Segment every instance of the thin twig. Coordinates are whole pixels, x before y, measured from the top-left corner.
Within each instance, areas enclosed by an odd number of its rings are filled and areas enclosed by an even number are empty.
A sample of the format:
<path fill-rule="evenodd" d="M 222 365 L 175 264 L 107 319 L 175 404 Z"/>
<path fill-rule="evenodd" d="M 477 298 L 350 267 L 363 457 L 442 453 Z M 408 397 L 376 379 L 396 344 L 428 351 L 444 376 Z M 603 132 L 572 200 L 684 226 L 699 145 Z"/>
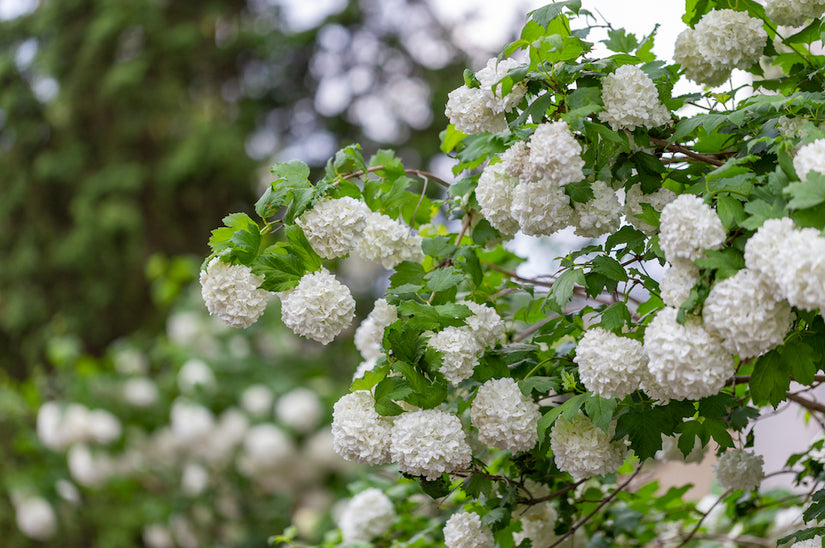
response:
<path fill-rule="evenodd" d="M 729 495 L 732 490 L 730 488 L 718 498 L 708 510 L 704 513 L 695 526 L 687 536 L 682 541 L 677 548 L 684 546 L 697 534 L 699 529 L 704 521 L 711 512 L 725 497 Z"/>
<path fill-rule="evenodd" d="M 674 143 L 670 144 L 666 141 L 658 138 L 650 137 L 651 141 L 660 146 L 665 147 L 668 151 L 680 153 L 686 156 L 718 167 L 724 165 L 725 162 L 711 155 L 697 153 L 685 147 Z"/>
<path fill-rule="evenodd" d="M 811 411 L 817 411 L 821 413 L 825 413 L 825 404 L 803 398 L 793 393 L 789 392 L 785 394 L 787 398 L 792 401 Z"/>
<path fill-rule="evenodd" d="M 582 479 L 563 488 L 551 493 L 548 495 L 537 498 L 532 498 L 527 501 L 520 501 L 526 505 L 533 505 L 553 499 L 576 488 L 580 485 L 586 481 L 586 479 Z"/>
<path fill-rule="evenodd" d="M 432 173 L 426 171 L 415 169 L 406 169 L 405 167 L 404 172 L 408 174 L 412 174 L 426 181 L 428 179 L 432 180 L 444 187 L 448 188 L 452 185 Z M 350 173 L 341 177 L 345 180 L 362 176 L 368 173 L 372 173 L 386 169 L 388 166 L 375 166 L 364 170 L 360 170 L 356 172 Z"/>

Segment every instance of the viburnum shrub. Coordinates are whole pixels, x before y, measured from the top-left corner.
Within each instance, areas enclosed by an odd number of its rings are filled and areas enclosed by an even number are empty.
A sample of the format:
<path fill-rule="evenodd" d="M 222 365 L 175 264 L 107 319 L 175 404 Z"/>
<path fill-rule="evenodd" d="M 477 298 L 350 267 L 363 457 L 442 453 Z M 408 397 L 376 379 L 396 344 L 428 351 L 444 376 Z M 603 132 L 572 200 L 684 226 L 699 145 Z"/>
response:
<path fill-rule="evenodd" d="M 737 544 L 737 535 L 814 544 L 825 529 L 816 523 L 825 516 L 821 440 L 784 467 L 809 494 L 779 500 L 757 490 L 765 473 L 762 457 L 751 452 L 760 407 L 793 401 L 821 423 L 825 409 L 806 392 L 823 381 L 825 361 L 825 155 L 825 57 L 810 45 L 822 36 L 824 3 L 798 2 L 789 14 L 779 1 L 688 0 L 673 63 L 652 54 L 655 31 L 642 39 L 608 25 L 600 58 L 588 38 L 605 27 L 577 1 L 569 0 L 534 10 L 517 40 L 449 95 L 441 149 L 455 160 L 452 181 L 406 166 L 388 149 L 365 158 L 357 144 L 341 149 L 314 180 L 303 162 L 280 163 L 271 168 L 275 179 L 254 206 L 259 219 L 235 212 L 213 233 L 201 280 L 208 310 L 235 326 L 246 326 L 260 315 L 263 290 L 279 297 L 284 323 L 300 335 L 325 344 L 346 330 L 364 357 L 348 393 L 335 406 L 332 430 L 337 451 L 346 459 L 372 465 L 393 463 L 433 498 L 449 496 L 453 514 L 416 512 L 413 502 L 395 500 L 397 512 L 372 490 L 364 515 L 354 500 L 341 519 L 344 541 L 372 541 L 382 546 L 558 546 L 653 545 L 681 546 L 704 537 Z M 712 529 L 711 510 L 681 501 L 686 488 L 659 493 L 655 483 L 640 488 L 637 475 L 654 456 L 691 458 L 711 444 L 718 454 L 717 476 L 731 525 L 726 534 Z M 517 271 L 522 261 L 507 245 L 516 232 L 547 237 L 570 226 L 588 242 L 560 259 L 559 270 L 530 278 Z M 388 268 L 389 286 L 359 328 L 352 326 L 355 304 L 348 288 L 334 278 L 335 259 L 350 254 Z M 706 85 L 725 84 L 734 69 L 748 71 L 753 83 L 736 88 L 674 95 L 681 77 Z M 807 506 L 803 518 L 782 530 L 768 527 L 778 508 Z M 667 267 L 662 284 L 648 270 L 654 262 Z M 430 199 L 434 184 L 443 187 L 442 199 Z M 375 513 L 379 522 L 353 527 Z M 342 539 L 333 532 L 324 545 L 334 545 Z"/>

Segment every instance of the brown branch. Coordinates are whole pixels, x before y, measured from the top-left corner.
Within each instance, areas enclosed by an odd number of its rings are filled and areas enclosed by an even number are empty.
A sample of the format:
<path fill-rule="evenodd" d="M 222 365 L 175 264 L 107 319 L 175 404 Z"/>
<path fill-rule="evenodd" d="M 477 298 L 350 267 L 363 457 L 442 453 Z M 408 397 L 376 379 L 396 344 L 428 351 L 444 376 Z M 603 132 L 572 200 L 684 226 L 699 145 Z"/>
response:
<path fill-rule="evenodd" d="M 519 501 L 523 504 L 528 505 L 533 505 L 541 503 L 555 498 L 576 488 L 580 485 L 586 481 L 586 479 L 582 479 L 563 488 L 551 493 L 548 495 L 537 498 L 530 498 L 529 500 Z"/>
<path fill-rule="evenodd" d="M 749 382 L 751 378 L 751 375 L 737 375 L 733 377 L 733 384 L 744 384 Z M 825 382 L 825 375 L 814 375 L 814 382 Z"/>
<path fill-rule="evenodd" d="M 722 166 L 725 162 L 712 155 L 697 153 L 685 147 L 674 143 L 670 144 L 666 141 L 658 138 L 650 137 L 651 141 L 671 152 L 681 153 L 690 158 L 717 166 Z"/>
<path fill-rule="evenodd" d="M 811 411 L 817 411 L 821 413 L 825 413 L 825 404 L 820 403 L 812 400 L 809 400 L 798 395 L 790 392 L 786 393 L 787 399 L 794 402 Z"/>
<path fill-rule="evenodd" d="M 718 534 L 719 535 L 705 534 L 698 534 L 693 537 L 699 539 L 714 540 L 729 543 L 733 543 L 737 545 L 750 545 L 755 546 L 774 547 L 776 542 L 766 540 L 753 536 L 745 535 L 734 537 Z"/>
<path fill-rule="evenodd" d="M 412 174 L 424 180 L 432 180 L 444 187 L 448 189 L 451 185 L 431 172 L 415 169 L 406 169 L 405 167 L 404 172 L 408 174 Z M 375 166 L 364 170 L 360 170 L 356 172 L 350 173 L 341 177 L 345 180 L 362 176 L 368 173 L 372 173 L 386 169 L 386 166 Z"/>

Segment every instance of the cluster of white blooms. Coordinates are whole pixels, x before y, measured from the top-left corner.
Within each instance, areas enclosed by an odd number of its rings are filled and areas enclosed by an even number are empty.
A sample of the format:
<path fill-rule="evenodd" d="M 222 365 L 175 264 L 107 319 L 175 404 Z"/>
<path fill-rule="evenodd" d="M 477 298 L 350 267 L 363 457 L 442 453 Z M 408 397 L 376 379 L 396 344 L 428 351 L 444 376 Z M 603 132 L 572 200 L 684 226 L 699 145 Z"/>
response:
<path fill-rule="evenodd" d="M 691 194 L 682 194 L 663 208 L 660 220 L 660 246 L 667 260 L 672 263 L 677 259 L 684 259 L 693 260 L 704 257 L 704 249 L 718 249 L 724 243 L 726 236 L 726 231 L 716 212 L 699 197 Z"/>
<path fill-rule="evenodd" d="M 397 309 L 394 305 L 388 304 L 386 300 L 382 298 L 375 301 L 373 309 L 370 313 L 355 331 L 354 339 L 355 345 L 361 354 L 364 360 L 369 360 L 376 359 L 383 354 L 383 348 L 382 344 L 385 328 L 396 321 L 398 318 Z"/>
<path fill-rule="evenodd" d="M 390 439 L 393 426 L 393 420 L 378 414 L 374 409 L 375 401 L 370 391 L 357 391 L 343 396 L 334 404 L 332 430 L 334 450 L 346 460 L 373 465 L 384 464 L 390 462 Z"/>
<path fill-rule="evenodd" d="M 764 476 L 763 466 L 765 461 L 762 456 L 737 448 L 729 448 L 720 456 L 715 468 L 716 479 L 724 489 L 749 490 L 759 487 Z"/>
<path fill-rule="evenodd" d="M 539 406 L 530 398 L 522 393 L 515 381 L 511 378 L 501 378 L 487 381 L 479 387 L 471 407 L 471 422 L 479 431 L 478 440 L 488 445 L 515 453 L 532 449 L 538 440 L 537 425 L 540 417 Z"/>
<path fill-rule="evenodd" d="M 149 407 L 155 404 L 159 398 L 159 392 L 156 383 L 147 377 L 133 377 L 124 380 L 121 390 L 122 399 L 130 405 L 140 408 Z"/>
<path fill-rule="evenodd" d="M 366 218 L 371 212 L 364 202 L 348 196 L 336 199 L 325 199 L 319 202 L 296 219 L 296 224 L 302 228 L 307 240 L 320 257 L 330 259 L 341 257 L 349 253 L 355 242 L 360 236 L 366 224 Z"/>
<path fill-rule="evenodd" d="M 442 362 L 440 370 L 450 384 L 455 385 L 472 376 L 474 370 L 479 361 L 478 354 L 482 349 L 472 330 L 465 327 L 449 326 L 429 337 L 428 346 L 442 353 Z"/>
<path fill-rule="evenodd" d="M 508 173 L 504 163 L 488 164 L 480 176 L 475 192 L 482 214 L 490 223 L 494 227 L 504 235 L 513 235 L 519 230 L 519 224 L 510 211 L 510 206 L 513 200 L 515 188 L 519 182 L 518 178 Z"/>
<path fill-rule="evenodd" d="M 469 512 L 461 512 L 452 515 L 446 522 L 443 530 L 446 548 L 494 548 L 495 542 L 492 532 L 489 528 L 483 526 L 477 513 Z"/>
<path fill-rule="evenodd" d="M 766 284 L 792 305 L 804 310 L 825 310 L 825 240 L 816 229 L 810 228 L 799 229 L 795 228 L 791 219 L 768 219 L 748 241 L 745 248 L 745 261 L 747 267 L 757 273 Z"/>
<path fill-rule="evenodd" d="M 304 274 L 296 288 L 280 293 L 282 320 L 294 333 L 327 345 L 346 327 L 351 324 L 355 311 L 355 302 L 349 289 L 325 269 Z"/>
<path fill-rule="evenodd" d="M 359 493 L 349 500 L 337 521 L 342 533 L 342 539 L 345 543 L 350 542 L 368 542 L 387 533 L 392 527 L 396 519 L 396 514 L 392 502 L 380 489 L 370 488 Z"/>
<path fill-rule="evenodd" d="M 469 301 L 463 300 L 458 303 L 469 307 L 473 314 L 465 319 L 467 327 L 473 334 L 481 349 L 493 346 L 501 340 L 504 335 L 505 329 L 504 323 L 495 308 Z"/>
<path fill-rule="evenodd" d="M 811 143 L 801 147 L 796 154 L 793 160 L 794 168 L 800 180 L 805 181 L 809 172 L 813 171 L 821 174 L 825 174 L 825 139 L 819 139 Z"/>
<path fill-rule="evenodd" d="M 362 234 L 355 244 L 355 251 L 361 257 L 369 261 L 376 262 L 389 269 L 404 261 L 419 261 L 423 259 L 423 253 L 421 249 L 422 237 L 396 220 L 386 215 L 376 212 L 371 212 L 367 217 L 365 226 Z"/>
<path fill-rule="evenodd" d="M 17 527 L 26 537 L 39 541 L 48 541 L 57 533 L 58 523 L 54 510 L 47 500 L 38 496 L 12 494 L 12 499 Z"/>
<path fill-rule="evenodd" d="M 660 283 L 660 295 L 661 299 L 666 305 L 678 308 L 689 297 L 691 290 L 698 280 L 699 276 L 699 268 L 689 260 L 685 259 L 675 259 L 668 266 Z"/>
<path fill-rule="evenodd" d="M 254 384 L 244 389 L 240 396 L 240 404 L 243 409 L 253 417 L 260 418 L 264 418 L 271 414 L 274 401 L 274 396 L 272 392 L 266 385 L 260 384 Z"/>
<path fill-rule="evenodd" d="M 618 336 L 600 327 L 596 327 L 586 331 L 578 344 L 574 361 L 578 364 L 581 381 L 588 390 L 599 396 L 606 398 L 616 397 L 621 398 L 638 389 L 646 369 L 647 360 L 642 343 L 633 339 Z"/>
<path fill-rule="evenodd" d="M 445 113 L 457 130 L 467 134 L 477 134 L 485 132 L 499 132 L 508 129 L 504 113 L 514 109 L 526 92 L 526 84 L 522 82 L 516 83 L 507 95 L 503 95 L 500 81 L 514 68 L 519 65 L 518 61 L 511 59 L 500 60 L 493 58 L 488 60 L 486 67 L 475 74 L 480 84 L 476 89 L 464 85 L 449 93 Z"/>
<path fill-rule="evenodd" d="M 440 410 L 429 409 L 405 413 L 395 418 L 390 437 L 390 452 L 392 462 L 396 463 L 402 471 L 412 475 L 423 476 L 430 480 L 435 479 L 445 472 L 451 472 L 465 468 L 470 464 L 471 450 L 467 442 L 460 420 L 457 416 Z"/>
<path fill-rule="evenodd" d="M 626 217 L 627 222 L 647 235 L 652 236 L 658 232 L 658 228 L 643 221 L 635 216 L 643 213 L 642 203 L 647 203 L 657 211 L 661 212 L 666 205 L 676 199 L 677 195 L 672 191 L 663 187 L 652 193 L 648 194 L 644 194 L 641 188 L 641 184 L 637 183 L 627 190 L 625 197 L 625 202 L 623 211 Z"/>
<path fill-rule="evenodd" d="M 246 328 L 255 323 L 265 310 L 270 295 L 268 291 L 258 288 L 265 278 L 253 274 L 250 268 L 244 265 L 229 265 L 216 256 L 208 264 L 206 268 L 200 272 L 200 283 L 202 287 L 202 296 L 210 314 L 217 316 L 232 327 Z"/>
<path fill-rule="evenodd" d="M 276 403 L 274 409 L 277 419 L 283 424 L 301 433 L 305 434 L 317 429 L 323 418 L 324 408 L 316 392 L 307 388 L 298 387 L 281 396 Z"/>
<path fill-rule="evenodd" d="M 184 362 L 178 372 L 177 383 L 182 393 L 187 394 L 193 394 L 197 389 L 206 390 L 210 390 L 215 387 L 216 381 L 214 373 L 207 363 L 195 357 Z"/>
<path fill-rule="evenodd" d="M 712 10 L 703 16 L 693 30 L 689 29 L 682 32 L 677 40 L 674 56 L 675 60 L 682 65 L 688 78 L 698 83 L 703 83 L 713 86 L 721 84 L 727 77 L 733 68 L 745 69 L 758 62 L 767 41 L 767 34 L 762 27 L 762 21 L 751 17 L 745 12 L 741 12 L 730 9 Z"/>
<path fill-rule="evenodd" d="M 652 128 L 660 126 L 668 122 L 670 118 L 668 110 L 660 100 L 657 89 L 651 78 L 635 65 L 623 65 L 613 73 L 604 77 L 602 81 L 602 91 L 601 95 L 605 109 L 599 115 L 600 119 L 609 123 L 612 129 L 617 131 L 624 129 L 633 130 L 637 127 Z"/>
<path fill-rule="evenodd" d="M 619 468 L 624 461 L 627 451 L 625 446 L 620 442 L 611 441 L 614 427 L 612 424 L 608 434 L 592 423 L 590 419 L 581 413 L 571 421 L 566 420 L 563 416 L 559 416 L 551 431 L 551 447 L 557 467 L 561 470 L 569 473 L 576 478 L 586 478 L 614 472 Z"/>
<path fill-rule="evenodd" d="M 688 316 L 683 326 L 677 322 L 678 309 L 671 307 L 667 307 L 660 311 L 646 329 L 644 339 L 644 348 L 648 358 L 648 369 L 658 386 L 667 398 L 696 400 L 716 394 L 721 390 L 734 371 L 734 361 L 732 355 L 723 347 L 721 339 L 705 330 L 699 318 Z"/>
<path fill-rule="evenodd" d="M 524 539 L 531 539 L 532 546 L 541 547 L 545 547 L 550 546 L 559 539 L 554 530 L 556 521 L 558 516 L 555 508 L 549 500 L 543 503 L 531 506 L 527 511 L 520 513 L 522 531 L 513 534 L 514 543 L 517 547 Z M 549 494 L 549 489 L 544 488 L 544 492 L 538 492 L 531 487 L 530 492 L 533 497 L 545 496 Z"/>
<path fill-rule="evenodd" d="M 238 468 L 242 474 L 259 482 L 270 476 L 282 478 L 289 473 L 289 466 L 296 453 L 296 448 L 291 438 L 279 427 L 271 423 L 262 423 L 253 426 L 246 431 L 238 461 Z"/>
<path fill-rule="evenodd" d="M 575 211 L 570 204 L 570 200 L 562 187 L 549 180 L 541 180 L 534 183 L 520 182 L 515 190 L 510 212 L 517 221 L 523 233 L 529 235 L 550 235 L 571 225 Z"/>
<path fill-rule="evenodd" d="M 766 0 L 765 5 L 765 10 L 767 15 L 772 21 L 778 25 L 793 27 L 803 26 L 808 19 L 814 19 L 822 16 L 825 11 L 825 1 L 821 0 Z"/>
<path fill-rule="evenodd" d="M 781 344 L 791 327 L 792 321 L 791 308 L 787 302 L 778 300 L 771 288 L 754 272 L 744 268 L 734 276 L 715 283 L 705 301 L 702 314 L 706 329 L 720 337 L 724 346 L 727 350 L 743 359 L 757 356 Z"/>
<path fill-rule="evenodd" d="M 93 442 L 103 444 L 108 444 L 118 439 L 122 432 L 122 427 L 118 418 L 108 411 L 103 409 L 90 409 L 78 403 L 70 403 L 66 406 L 54 401 L 47 401 L 38 409 L 36 429 L 38 437 L 45 446 L 52 450 L 59 451 L 65 450 L 74 444 Z"/>
<path fill-rule="evenodd" d="M 583 180 L 583 173 L 584 161 L 581 157 L 582 148 L 576 139 L 567 123 L 561 119 L 553 122 L 538 125 L 530 139 L 529 163 L 535 174 L 533 178 L 538 179 L 545 179 L 557 185 L 562 185 Z"/>
<path fill-rule="evenodd" d="M 606 183 L 602 181 L 595 181 L 591 187 L 595 197 L 584 203 L 574 202 L 575 213 L 573 219 L 576 234 L 580 236 L 595 238 L 619 229 L 620 223 L 622 206 L 615 191 Z"/>

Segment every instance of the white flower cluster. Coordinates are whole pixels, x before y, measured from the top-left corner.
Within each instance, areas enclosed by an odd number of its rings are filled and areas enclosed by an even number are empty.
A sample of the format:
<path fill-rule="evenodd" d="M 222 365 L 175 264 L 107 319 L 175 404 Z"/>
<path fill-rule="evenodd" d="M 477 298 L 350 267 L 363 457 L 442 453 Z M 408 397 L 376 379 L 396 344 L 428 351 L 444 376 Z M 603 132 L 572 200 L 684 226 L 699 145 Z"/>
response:
<path fill-rule="evenodd" d="M 364 202 L 348 196 L 336 199 L 325 199 L 320 201 L 296 219 L 296 224 L 301 227 L 309 243 L 319 256 L 325 259 L 331 259 L 341 257 L 349 253 L 365 226 L 367 217 L 371 212 Z"/>
<path fill-rule="evenodd" d="M 729 448 L 720 456 L 715 468 L 716 479 L 724 489 L 747 490 L 758 488 L 764 476 L 763 466 L 765 461 L 762 456 L 737 448 Z"/>
<path fill-rule="evenodd" d="M 355 302 L 349 289 L 325 269 L 304 274 L 297 286 L 287 291 L 280 293 L 282 320 L 294 333 L 327 345 L 346 327 L 351 323 L 355 312 Z"/>
<path fill-rule="evenodd" d="M 334 404 L 332 428 L 334 451 L 347 460 L 370 465 L 384 464 L 390 462 L 390 437 L 393 426 L 392 419 L 379 415 L 374 409 L 375 403 L 370 391 L 357 391 L 343 396 Z"/>
<path fill-rule="evenodd" d="M 613 73 L 604 77 L 602 81 L 602 91 L 601 95 L 605 108 L 599 115 L 600 119 L 609 123 L 612 129 L 616 131 L 624 129 L 633 130 L 637 127 L 643 127 L 649 129 L 663 125 L 669 121 L 670 114 L 664 104 L 660 101 L 657 89 L 653 81 L 638 67 L 634 65 L 623 65 Z"/>
<path fill-rule="evenodd" d="M 513 200 L 515 189 L 519 182 L 518 178 L 508 173 L 506 163 L 487 164 L 480 176 L 475 192 L 482 214 L 490 223 L 494 227 L 505 235 L 513 235 L 519 230 L 519 224 L 510 211 L 510 207 Z"/>
<path fill-rule="evenodd" d="M 606 183 L 602 181 L 596 181 L 591 186 L 595 197 L 583 203 L 579 202 L 574 202 L 574 214 L 572 222 L 575 226 L 575 233 L 580 236 L 595 238 L 619 229 L 622 206 L 615 191 Z"/>
<path fill-rule="evenodd" d="M 570 199 L 565 193 L 563 187 L 557 185 L 549 180 L 544 179 L 534 183 L 520 182 L 514 191 L 513 200 L 510 207 L 511 215 L 516 219 L 521 230 L 524 234 L 537 236 L 542 235 L 550 235 L 571 225 L 575 209 L 570 205 Z"/>
<path fill-rule="evenodd" d="M 825 11 L 825 0 L 766 0 L 765 5 L 765 10 L 767 15 L 772 21 L 778 25 L 793 27 L 799 27 L 804 25 L 808 19 L 814 19 L 822 16 Z"/>
<path fill-rule="evenodd" d="M 704 257 L 704 249 L 718 249 L 724 243 L 726 236 L 726 231 L 715 211 L 698 196 L 687 194 L 682 194 L 663 208 L 660 219 L 660 246 L 667 260 L 672 263 L 678 259 L 693 260 Z"/>
<path fill-rule="evenodd" d="M 605 432 L 591 422 L 589 418 L 580 413 L 572 422 L 566 420 L 563 416 L 559 416 L 551 431 L 551 447 L 557 467 L 561 470 L 569 473 L 576 478 L 586 478 L 614 472 L 619 468 L 624 461 L 627 451 L 625 446 L 620 442 L 611 441 L 614 427 L 611 426 L 609 434 Z"/>
<path fill-rule="evenodd" d="M 568 124 L 562 120 L 548 123 L 543 123 L 537 126 L 529 142 L 529 167 L 532 173 L 532 179 L 536 180 L 545 179 L 556 185 L 562 186 L 583 179 L 583 173 L 584 161 L 581 157 L 582 147 L 576 140 Z"/>
<path fill-rule="evenodd" d="M 531 539 L 532 546 L 541 547 L 545 547 L 550 546 L 558 540 L 558 535 L 556 535 L 554 530 L 556 521 L 558 516 L 556 509 L 550 501 L 532 506 L 525 512 L 520 513 L 522 530 L 513 535 L 515 545 L 518 546 L 524 539 Z M 533 497 L 545 496 L 550 494 L 549 489 L 545 489 L 541 491 L 535 489 L 531 486 L 530 492 Z"/>
<path fill-rule="evenodd" d="M 474 370 L 479 361 L 479 353 L 483 350 L 473 332 L 465 326 L 460 327 L 449 326 L 429 337 L 428 346 L 442 353 L 442 361 L 440 370 L 448 382 L 455 385 L 472 376 Z"/>
<path fill-rule="evenodd" d="M 479 431 L 479 440 L 488 445 L 515 453 L 532 449 L 538 440 L 537 425 L 540 417 L 539 406 L 530 398 L 522 393 L 515 381 L 511 378 L 501 378 L 487 381 L 479 387 L 471 407 L 471 422 Z"/>
<path fill-rule="evenodd" d="M 104 409 L 90 409 L 78 403 L 70 403 L 64 406 L 54 401 L 49 401 L 42 404 L 38 411 L 36 429 L 38 437 L 45 446 L 55 451 L 62 451 L 76 444 L 90 443 L 109 444 L 120 438 L 122 431 L 120 420 L 116 416 Z"/>
<path fill-rule="evenodd" d="M 732 355 L 723 347 L 721 339 L 705 330 L 699 318 L 688 317 L 684 325 L 677 323 L 678 309 L 671 307 L 667 307 L 659 312 L 646 329 L 644 337 L 644 348 L 648 358 L 648 369 L 658 389 L 657 399 L 689 399 L 696 400 L 716 394 L 721 390 L 734 371 L 734 361 Z"/>
<path fill-rule="evenodd" d="M 793 161 L 794 168 L 800 180 L 805 181 L 809 172 L 814 171 L 821 174 L 825 174 L 825 139 L 819 139 L 811 143 L 803 146 L 796 153 Z"/>
<path fill-rule="evenodd" d="M 581 381 L 588 391 L 605 398 L 617 397 L 622 398 L 638 389 L 646 369 L 647 361 L 642 344 L 638 341 L 625 337 L 618 336 L 600 327 L 596 327 L 586 331 L 578 344 L 574 361 L 578 364 Z"/>
<path fill-rule="evenodd" d="M 292 440 L 282 429 L 271 423 L 262 423 L 253 426 L 247 430 L 238 459 L 238 467 L 240 472 L 247 477 L 260 482 L 265 478 L 275 477 L 279 478 L 289 473 L 291 461 L 296 453 L 296 449 Z"/>
<path fill-rule="evenodd" d="M 383 349 L 382 344 L 385 328 L 396 321 L 398 318 L 397 309 L 394 305 L 388 304 L 386 300 L 382 298 L 375 301 L 373 309 L 370 313 L 355 331 L 354 340 L 355 345 L 361 354 L 364 360 L 373 360 L 379 358 L 383 353 Z"/>
<path fill-rule="evenodd" d="M 369 488 L 359 493 L 349 500 L 337 521 L 342 533 L 342 539 L 345 543 L 350 542 L 368 542 L 389 532 L 397 518 L 392 502 L 379 488 Z"/>
<path fill-rule="evenodd" d="M 473 314 L 465 319 L 467 328 L 471 331 L 482 349 L 493 346 L 501 340 L 505 332 L 505 325 L 495 308 L 470 301 L 463 300 L 456 303 L 468 306 Z"/>
<path fill-rule="evenodd" d="M 687 259 L 674 259 L 665 272 L 660 284 L 660 296 L 662 300 L 666 305 L 678 308 L 689 297 L 691 290 L 698 280 L 699 276 L 699 268 Z"/>
<path fill-rule="evenodd" d="M 44 498 L 37 496 L 12 494 L 12 501 L 15 511 L 15 518 L 18 529 L 27 537 L 39 541 L 48 541 L 57 533 L 58 525 L 56 513 L 50 503 Z"/>
<path fill-rule="evenodd" d="M 703 16 L 693 30 L 689 29 L 682 32 L 677 39 L 674 56 L 675 61 L 682 65 L 688 78 L 698 83 L 703 83 L 713 86 L 721 84 L 729 75 L 733 68 L 745 69 L 758 62 L 767 41 L 767 34 L 762 27 L 762 20 L 750 17 L 747 13 L 728 9 L 712 10 Z"/>
<path fill-rule="evenodd" d="M 255 323 L 264 312 L 270 295 L 268 291 L 258 288 L 265 278 L 252 274 L 251 269 L 244 265 L 229 265 L 216 256 L 208 264 L 206 268 L 200 272 L 200 283 L 202 287 L 202 296 L 210 314 L 217 316 L 232 327 L 246 328 Z"/>
<path fill-rule="evenodd" d="M 647 203 L 657 211 L 661 212 L 666 205 L 676 199 L 677 195 L 672 191 L 663 187 L 652 193 L 648 194 L 643 194 L 640 183 L 636 183 L 626 192 L 624 208 L 623 211 L 626 217 L 627 222 L 647 235 L 651 236 L 657 233 L 659 228 L 646 223 L 635 216 L 643 213 L 642 203 Z"/>
<path fill-rule="evenodd" d="M 457 130 L 467 134 L 478 134 L 486 131 L 499 132 L 508 129 L 504 113 L 512 110 L 520 101 L 526 92 L 526 84 L 522 82 L 516 83 L 507 95 L 502 95 L 500 81 L 514 68 L 519 65 L 518 61 L 511 59 L 500 60 L 493 58 L 488 60 L 486 67 L 475 74 L 480 84 L 479 88 L 470 88 L 464 85 L 449 93 L 445 113 Z"/>
<path fill-rule="evenodd" d="M 451 472 L 465 468 L 470 464 L 471 450 L 462 427 L 460 419 L 456 416 L 440 410 L 429 409 L 405 413 L 395 418 L 390 437 L 390 452 L 392 462 L 396 463 L 402 471 L 412 475 L 423 476 L 430 480 L 434 480 L 445 472 Z"/>
<path fill-rule="evenodd" d="M 710 332 L 720 337 L 725 349 L 743 359 L 757 356 L 781 344 L 791 327 L 792 321 L 791 308 L 787 302 L 778 300 L 769 286 L 754 272 L 748 269 L 742 269 L 734 276 L 715 283 L 705 301 L 702 313 L 705 327 Z"/>
<path fill-rule="evenodd" d="M 489 528 L 483 526 L 478 514 L 470 512 L 461 512 L 452 515 L 446 522 L 443 530 L 446 548 L 494 548 L 495 542 L 492 532 Z"/>
<path fill-rule="evenodd" d="M 371 212 L 366 218 L 366 224 L 360 238 L 355 241 L 355 252 L 361 257 L 369 261 L 376 262 L 389 269 L 404 261 L 419 261 L 423 259 L 423 253 L 421 249 L 422 237 L 396 220 L 386 215 L 376 212 Z"/>
<path fill-rule="evenodd" d="M 770 289 L 775 291 L 792 305 L 804 310 L 825 310 L 825 240 L 816 229 L 809 228 L 799 229 L 795 228 L 791 219 L 768 219 L 748 241 L 745 248 L 745 262 L 747 267 L 757 273 Z"/>

